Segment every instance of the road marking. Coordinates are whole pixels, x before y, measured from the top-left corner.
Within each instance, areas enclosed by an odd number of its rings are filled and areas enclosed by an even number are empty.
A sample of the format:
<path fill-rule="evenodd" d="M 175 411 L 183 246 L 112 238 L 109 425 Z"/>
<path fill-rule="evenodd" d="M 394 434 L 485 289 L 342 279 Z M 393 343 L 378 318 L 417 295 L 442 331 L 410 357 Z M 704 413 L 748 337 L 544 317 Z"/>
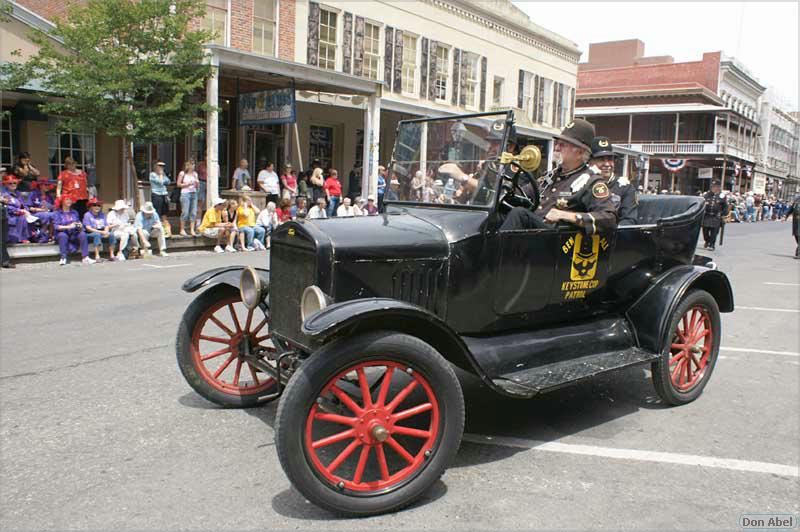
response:
<path fill-rule="evenodd" d="M 164 265 L 142 264 L 142 266 L 157 269 L 164 269 L 175 268 L 180 267 L 191 266 L 191 264 L 186 264 Z"/>
<path fill-rule="evenodd" d="M 784 286 L 800 286 L 800 283 L 792 283 L 772 282 L 764 282 L 765 285 Z"/>
<path fill-rule="evenodd" d="M 684 454 L 630 449 L 610 448 L 587 445 L 537 441 L 511 437 L 464 434 L 463 440 L 471 443 L 512 447 L 542 451 L 603 457 L 615 459 L 667 463 L 680 465 L 699 466 L 749 472 L 771 474 L 792 477 L 800 477 L 800 470 L 798 466 L 743 460 Z"/>
<path fill-rule="evenodd" d="M 767 354 L 776 355 L 789 356 L 800 357 L 800 353 L 796 352 L 782 351 L 762 350 L 758 349 L 744 348 L 728 347 L 722 346 L 719 350 L 726 351 L 749 353 Z"/>
<path fill-rule="evenodd" d="M 772 308 L 758 307 L 740 306 L 736 306 L 734 310 L 749 310 L 766 311 L 783 312 L 796 313 L 800 313 L 800 310 L 796 309 L 784 309 Z"/>

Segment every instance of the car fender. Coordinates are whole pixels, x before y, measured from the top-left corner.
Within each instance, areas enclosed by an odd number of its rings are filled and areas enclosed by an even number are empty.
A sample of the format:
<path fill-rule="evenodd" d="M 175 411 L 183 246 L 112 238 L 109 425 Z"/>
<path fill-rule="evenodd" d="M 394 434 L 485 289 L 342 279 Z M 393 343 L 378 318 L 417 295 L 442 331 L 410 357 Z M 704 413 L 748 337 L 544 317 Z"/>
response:
<path fill-rule="evenodd" d="M 634 327 L 640 347 L 659 353 L 662 352 L 671 315 L 687 291 L 691 289 L 701 289 L 709 292 L 716 301 L 721 312 L 732 312 L 734 308 L 733 292 L 728 278 L 723 272 L 705 267 L 684 265 L 672 269 L 656 279 L 652 284 L 627 311 L 627 317 Z"/>
<path fill-rule="evenodd" d="M 467 371 L 478 374 L 484 381 L 488 380 L 465 344 L 454 330 L 436 315 L 425 309 L 410 303 L 389 298 L 364 298 L 333 304 L 307 318 L 302 326 L 302 330 L 316 346 L 320 346 L 342 336 L 376 330 L 385 330 L 406 333 L 421 339 L 432 346 L 450 362 Z"/>
<path fill-rule="evenodd" d="M 246 266 L 241 265 L 216 268 L 208 270 L 185 281 L 181 288 L 187 292 L 194 292 L 200 288 L 204 288 L 218 284 L 226 284 L 234 287 L 238 289 L 240 284 L 241 272 Z M 263 286 L 269 288 L 269 269 L 254 268 L 261 279 Z"/>

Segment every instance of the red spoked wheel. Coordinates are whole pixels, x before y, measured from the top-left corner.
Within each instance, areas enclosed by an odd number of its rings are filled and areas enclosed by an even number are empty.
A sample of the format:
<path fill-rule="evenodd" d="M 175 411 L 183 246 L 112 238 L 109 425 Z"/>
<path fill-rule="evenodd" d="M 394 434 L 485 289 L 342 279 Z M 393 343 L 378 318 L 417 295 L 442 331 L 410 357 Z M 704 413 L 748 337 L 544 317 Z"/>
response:
<path fill-rule="evenodd" d="M 178 334 L 177 351 L 179 365 L 186 379 L 198 393 L 207 399 L 223 406 L 251 406 L 259 403 L 272 392 L 277 384 L 271 376 L 260 371 L 253 365 L 251 355 L 258 351 L 262 360 L 275 350 L 269 330 L 269 315 L 258 309 L 248 310 L 242 302 L 238 290 L 226 285 L 218 285 L 201 294 L 187 309 Z"/>
<path fill-rule="evenodd" d="M 670 350 L 671 354 L 669 365 L 671 382 L 676 389 L 682 392 L 686 392 L 692 389 L 703 377 L 710 358 L 713 341 L 713 332 L 709 312 L 706 308 L 699 306 L 694 306 L 685 313 L 677 325 Z"/>
<path fill-rule="evenodd" d="M 448 362 L 430 345 L 410 335 L 388 331 L 346 336 L 327 345 L 301 363 L 287 384 L 276 414 L 275 441 L 281 465 L 295 488 L 314 504 L 340 514 L 355 516 L 371 515 L 396 510 L 416 500 L 440 478 L 459 446 L 464 426 L 464 405 L 460 384 Z"/>
<path fill-rule="evenodd" d="M 679 405 L 693 401 L 700 395 L 709 380 L 717 359 L 721 335 L 721 321 L 716 300 L 707 292 L 700 290 L 692 290 L 687 293 L 673 311 L 665 341 L 666 346 L 661 356 L 652 366 L 652 376 L 655 389 L 666 404 Z"/>
<path fill-rule="evenodd" d="M 425 377 L 411 368 L 393 361 L 381 360 L 359 363 L 347 369 L 329 381 L 316 400 L 307 417 L 305 436 L 305 448 L 318 474 L 339 488 L 366 494 L 378 492 L 396 487 L 420 471 L 436 441 L 439 424 L 439 407 L 436 395 Z M 353 388 L 356 381 L 359 389 L 352 396 L 344 390 L 348 387 Z M 325 408 L 326 405 L 340 405 L 344 408 Z M 343 411 L 344 415 L 329 410 Z"/>

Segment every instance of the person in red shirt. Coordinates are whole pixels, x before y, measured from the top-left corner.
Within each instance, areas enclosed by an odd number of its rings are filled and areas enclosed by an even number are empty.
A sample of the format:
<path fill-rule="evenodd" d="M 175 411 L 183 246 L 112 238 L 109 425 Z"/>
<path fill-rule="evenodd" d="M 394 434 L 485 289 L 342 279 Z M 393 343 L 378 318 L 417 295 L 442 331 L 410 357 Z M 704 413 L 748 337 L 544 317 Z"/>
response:
<path fill-rule="evenodd" d="M 292 175 L 292 164 L 287 163 L 284 168 L 284 172 L 280 179 L 283 187 L 283 195 L 289 198 L 293 203 L 298 194 L 298 184 L 296 175 Z"/>
<path fill-rule="evenodd" d="M 276 215 L 280 224 L 292 220 L 291 209 L 291 200 L 285 197 L 281 200 L 279 208 L 276 209 Z"/>
<path fill-rule="evenodd" d="M 325 181 L 323 187 L 325 191 L 327 199 L 328 207 L 327 213 L 329 218 L 330 217 L 336 216 L 337 209 L 341 200 L 342 190 L 341 184 L 338 178 L 338 172 L 334 169 L 330 169 L 329 176 Z"/>
<path fill-rule="evenodd" d="M 64 196 L 70 197 L 73 202 L 72 208 L 77 211 L 81 220 L 88 209 L 88 185 L 87 174 L 82 170 L 77 169 L 77 165 L 73 157 L 67 156 L 64 161 L 64 170 L 58 175 L 57 198 Z"/>

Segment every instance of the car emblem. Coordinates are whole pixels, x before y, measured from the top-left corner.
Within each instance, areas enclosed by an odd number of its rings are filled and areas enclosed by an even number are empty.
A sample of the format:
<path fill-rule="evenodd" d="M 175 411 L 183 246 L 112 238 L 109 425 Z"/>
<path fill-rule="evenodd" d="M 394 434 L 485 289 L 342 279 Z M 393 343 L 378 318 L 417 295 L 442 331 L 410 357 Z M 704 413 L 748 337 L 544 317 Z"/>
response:
<path fill-rule="evenodd" d="M 573 252 L 572 265 L 570 279 L 574 281 L 579 281 L 590 280 L 594 278 L 596 273 L 600 244 L 600 239 L 599 235 L 585 235 L 577 232 L 575 246 Z"/>
<path fill-rule="evenodd" d="M 608 141 L 605 140 L 601 140 L 598 142 L 599 146 L 604 147 L 608 147 L 609 144 Z"/>
<path fill-rule="evenodd" d="M 287 232 L 288 236 L 294 237 L 295 235 L 295 229 L 293 228 L 289 228 Z"/>

